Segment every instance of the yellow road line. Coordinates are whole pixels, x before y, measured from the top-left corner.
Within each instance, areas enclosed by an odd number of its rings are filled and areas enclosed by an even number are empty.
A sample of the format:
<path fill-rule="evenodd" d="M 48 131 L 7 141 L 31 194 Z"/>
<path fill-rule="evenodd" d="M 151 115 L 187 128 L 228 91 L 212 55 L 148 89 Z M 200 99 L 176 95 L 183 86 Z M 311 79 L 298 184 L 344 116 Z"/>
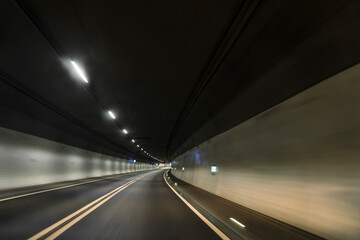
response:
<path fill-rule="evenodd" d="M 212 223 L 204 216 L 198 211 L 175 190 L 174 190 L 168 182 L 165 176 L 165 172 L 163 175 L 164 180 L 169 187 L 184 203 L 206 224 L 221 238 L 225 240 L 231 240 L 225 234 Z M 166 174 L 168 172 L 167 170 Z"/>
<path fill-rule="evenodd" d="M 55 188 L 47 189 L 39 191 L 19 195 L 6 198 L 0 199 L 0 202 L 2 202 L 10 200 L 24 197 L 34 195 L 43 193 L 57 190 L 64 189 L 77 186 L 95 182 L 101 181 L 109 179 L 115 178 L 129 174 L 131 174 L 130 173 L 126 173 L 120 175 L 103 178 L 89 181 L 75 184 L 67 185 Z M 131 172 L 131 173 L 135 173 L 136 172 Z"/>
<path fill-rule="evenodd" d="M 90 213 L 99 207 L 117 194 L 126 188 L 144 177 L 150 173 L 147 173 L 127 183 L 126 183 L 110 192 L 88 204 L 82 208 L 73 213 L 52 225 L 31 237 L 30 236 L 29 240 L 33 240 L 41 238 L 50 233 L 52 234 L 46 238 L 47 240 L 54 239 L 72 226 Z M 60 228 L 52 233 L 50 232 L 56 229 L 56 228 Z M 71 222 L 65 223 L 70 220 Z M 61 227 L 64 223 L 65 225 Z M 75 218 L 72 220 L 70 219 Z"/>

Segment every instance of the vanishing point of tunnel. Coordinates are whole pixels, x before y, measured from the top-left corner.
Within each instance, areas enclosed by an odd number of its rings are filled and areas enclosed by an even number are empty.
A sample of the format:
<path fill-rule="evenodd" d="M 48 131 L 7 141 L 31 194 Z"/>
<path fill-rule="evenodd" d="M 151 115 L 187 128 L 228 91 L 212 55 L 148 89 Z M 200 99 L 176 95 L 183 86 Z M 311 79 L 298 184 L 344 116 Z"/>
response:
<path fill-rule="evenodd" d="M 249 240 L 360 240 L 360 0 L 354 0 L 109 0 L 0 0 L 0 240 L 31 239 L 104 240 L 192 240 L 232 239 Z"/>

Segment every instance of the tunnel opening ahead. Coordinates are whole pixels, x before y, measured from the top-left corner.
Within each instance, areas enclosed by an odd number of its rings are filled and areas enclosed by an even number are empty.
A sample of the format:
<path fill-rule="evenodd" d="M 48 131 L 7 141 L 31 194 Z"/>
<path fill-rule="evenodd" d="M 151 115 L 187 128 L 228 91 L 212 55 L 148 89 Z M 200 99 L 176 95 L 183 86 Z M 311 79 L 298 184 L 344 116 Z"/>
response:
<path fill-rule="evenodd" d="M 335 239 L 356 240 L 360 238 L 359 201 L 359 133 L 360 19 L 360 2 L 352 0 L 319 2 L 281 0 L 277 2 L 250 0 L 220 1 L 106 1 L 48 1 L 19 0 L 0 2 L 0 239 L 145 239 Z"/>

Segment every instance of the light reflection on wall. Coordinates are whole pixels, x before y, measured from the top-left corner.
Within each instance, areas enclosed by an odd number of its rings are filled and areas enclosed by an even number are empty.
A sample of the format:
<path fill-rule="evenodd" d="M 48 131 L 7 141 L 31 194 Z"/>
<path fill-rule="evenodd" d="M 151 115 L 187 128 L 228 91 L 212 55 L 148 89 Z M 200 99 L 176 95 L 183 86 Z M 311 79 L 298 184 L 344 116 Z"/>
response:
<path fill-rule="evenodd" d="M 194 153 L 195 157 L 195 161 L 196 165 L 200 165 L 201 163 L 200 154 L 199 150 L 195 150 Z"/>
<path fill-rule="evenodd" d="M 127 160 L 101 154 L 73 147 L 63 144 L 41 138 L 7 129 L 0 127 L 0 189 L 28 186 L 63 181 L 114 174 L 150 169 L 156 167 L 149 164 L 137 162 L 132 164 Z"/>
<path fill-rule="evenodd" d="M 237 126 L 205 142 L 177 158 L 178 163 L 173 167 L 185 167 L 186 171 L 173 171 L 174 175 L 187 182 L 240 204 L 328 239 L 360 240 L 360 206 L 359 201 L 360 187 L 360 127 L 360 64 L 351 68 L 330 78 Z M 203 158 L 200 166 L 193 162 L 194 153 L 199 153 Z M 212 164 L 216 164 L 221 170 L 213 176 L 209 170 Z"/>

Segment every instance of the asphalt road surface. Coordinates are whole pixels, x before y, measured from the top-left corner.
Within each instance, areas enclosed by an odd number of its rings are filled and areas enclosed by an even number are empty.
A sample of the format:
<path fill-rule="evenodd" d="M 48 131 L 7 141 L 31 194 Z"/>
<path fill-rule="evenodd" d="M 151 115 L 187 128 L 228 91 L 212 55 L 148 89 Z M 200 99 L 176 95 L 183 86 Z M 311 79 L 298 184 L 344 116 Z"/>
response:
<path fill-rule="evenodd" d="M 120 175 L 112 178 L 80 185 L 2 201 L 0 200 L 0 239 L 88 239 L 204 239 L 208 240 L 219 239 L 219 236 L 188 208 L 172 191 L 164 181 L 163 176 L 164 170 L 157 170 L 149 172 L 143 172 Z"/>

